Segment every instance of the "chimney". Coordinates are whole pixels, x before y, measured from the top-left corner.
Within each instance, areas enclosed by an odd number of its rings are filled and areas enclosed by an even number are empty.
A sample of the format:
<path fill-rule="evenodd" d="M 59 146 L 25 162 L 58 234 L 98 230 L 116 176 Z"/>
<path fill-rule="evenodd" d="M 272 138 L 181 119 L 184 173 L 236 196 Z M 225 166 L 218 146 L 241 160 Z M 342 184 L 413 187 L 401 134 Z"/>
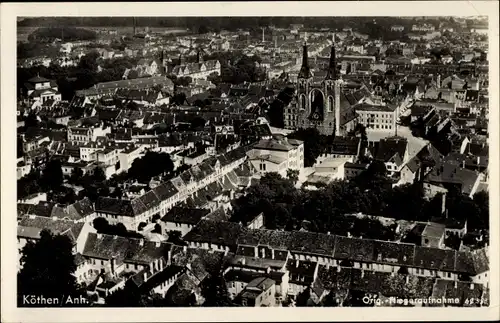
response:
<path fill-rule="evenodd" d="M 114 256 L 113 255 L 110 261 L 111 267 L 111 272 L 113 275 L 116 274 L 116 257 Z"/>

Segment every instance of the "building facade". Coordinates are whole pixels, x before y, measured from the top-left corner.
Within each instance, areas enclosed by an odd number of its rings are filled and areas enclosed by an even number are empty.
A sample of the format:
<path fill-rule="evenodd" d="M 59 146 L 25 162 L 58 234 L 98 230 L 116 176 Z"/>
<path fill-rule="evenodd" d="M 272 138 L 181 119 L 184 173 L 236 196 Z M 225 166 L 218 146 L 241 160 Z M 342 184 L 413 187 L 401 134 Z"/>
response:
<path fill-rule="evenodd" d="M 341 83 L 339 79 L 335 54 L 335 46 L 332 46 L 329 65 L 326 77 L 322 82 L 316 82 L 313 78 L 308 62 L 308 57 L 307 44 L 304 44 L 302 65 L 297 78 L 296 92 L 297 96 L 295 102 L 292 102 L 292 107 L 289 115 L 285 115 L 285 123 L 288 118 L 290 126 L 297 128 L 317 128 L 320 133 L 325 135 L 340 134 L 340 105 Z"/>

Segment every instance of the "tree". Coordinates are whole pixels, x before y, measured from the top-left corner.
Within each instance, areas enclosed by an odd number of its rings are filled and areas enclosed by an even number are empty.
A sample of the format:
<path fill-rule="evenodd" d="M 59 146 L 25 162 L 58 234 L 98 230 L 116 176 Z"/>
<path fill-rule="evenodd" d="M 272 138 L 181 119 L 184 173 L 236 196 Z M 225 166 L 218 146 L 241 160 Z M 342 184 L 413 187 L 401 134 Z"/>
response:
<path fill-rule="evenodd" d="M 335 297 L 335 292 L 331 291 L 324 297 L 321 303 L 322 306 L 325 307 L 337 307 L 341 304 L 339 304 L 339 300 Z"/>
<path fill-rule="evenodd" d="M 93 226 L 96 230 L 98 232 L 105 232 L 107 229 L 109 225 L 109 223 L 106 219 L 102 217 L 98 217 L 93 220 Z"/>
<path fill-rule="evenodd" d="M 293 169 L 287 169 L 287 178 L 293 182 L 295 185 L 298 182 L 299 178 L 299 174 L 300 174 L 299 170 Z"/>
<path fill-rule="evenodd" d="M 130 71 L 127 78 L 130 79 L 135 79 L 139 77 L 139 72 L 138 74 L 137 70 L 133 69 L 131 70 Z"/>
<path fill-rule="evenodd" d="M 292 139 L 296 139 L 300 140 L 304 142 L 304 167 L 311 167 L 315 163 L 317 158 L 322 154 L 327 152 L 329 145 L 329 140 L 328 136 L 321 135 L 316 128 L 309 128 L 305 129 L 300 129 L 288 135 L 287 137 Z"/>
<path fill-rule="evenodd" d="M 141 231 L 146 227 L 147 223 L 145 222 L 140 222 L 138 226 L 138 231 Z"/>
<path fill-rule="evenodd" d="M 83 179 L 84 174 L 81 168 L 76 168 L 78 167 L 72 169 L 70 177 L 69 182 L 73 184 L 77 184 L 81 183 L 82 177 Z"/>
<path fill-rule="evenodd" d="M 203 118 L 199 116 L 197 116 L 191 120 L 191 126 L 193 130 L 196 130 L 203 129 L 206 123 L 206 120 Z"/>
<path fill-rule="evenodd" d="M 109 197 L 120 198 L 123 196 L 123 190 L 119 187 L 115 187 L 113 193 L 109 195 L 111 196 Z"/>
<path fill-rule="evenodd" d="M 100 56 L 98 52 L 97 51 L 93 51 L 81 57 L 78 67 L 82 70 L 89 71 L 87 72 L 93 73 L 97 72 L 98 66 L 97 60 Z"/>
<path fill-rule="evenodd" d="M 163 175 L 171 173 L 174 169 L 174 165 L 169 154 L 164 153 L 160 153 L 149 151 L 141 158 L 135 159 L 131 167 L 128 172 L 130 177 L 139 181 L 143 183 L 148 183 L 152 178 L 156 176 Z"/>
<path fill-rule="evenodd" d="M 76 279 L 73 275 L 76 269 L 75 259 L 72 252 L 73 246 L 71 241 L 67 236 L 61 235 L 55 235 L 44 229 L 40 234 L 40 239 L 36 242 L 28 242 L 21 251 L 21 262 L 22 268 L 18 274 L 18 306 L 30 306 L 23 302 L 23 296 L 28 295 L 38 296 L 46 298 L 54 298 L 61 299 L 62 298 L 83 296 L 83 292 L 77 283 Z M 74 306 L 74 304 L 56 304 L 56 306 Z"/>
<path fill-rule="evenodd" d="M 77 196 L 74 190 L 72 189 L 67 189 L 65 193 L 64 191 L 63 194 L 55 199 L 58 203 L 65 205 L 66 204 L 72 204 L 76 202 L 77 200 Z"/>
<path fill-rule="evenodd" d="M 148 307 L 153 306 L 152 299 L 149 295 L 144 293 L 134 284 L 132 280 L 128 280 L 125 284 L 124 288 L 116 291 L 107 297 L 105 301 L 105 307 Z"/>
<path fill-rule="evenodd" d="M 177 105 L 181 105 L 185 104 L 186 100 L 186 94 L 182 92 L 175 94 L 172 98 L 172 103 L 176 104 Z"/>
<path fill-rule="evenodd" d="M 161 225 L 158 223 L 156 223 L 153 230 L 152 231 L 152 232 L 160 234 L 162 233 Z"/>
<path fill-rule="evenodd" d="M 39 170 L 33 170 L 27 175 L 26 175 L 17 181 L 17 195 L 18 199 L 23 198 L 31 194 L 37 193 L 41 191 L 41 175 Z"/>
<path fill-rule="evenodd" d="M 37 128 L 40 126 L 40 122 L 39 122 L 37 117 L 35 113 L 31 112 L 30 112 L 26 118 L 25 121 L 25 127 L 26 129 L 31 128 Z"/>
<path fill-rule="evenodd" d="M 179 86 L 185 87 L 190 85 L 192 82 L 192 78 L 188 76 L 189 77 L 179 77 L 175 79 L 174 84 L 174 85 Z"/>
<path fill-rule="evenodd" d="M 92 176 L 91 178 L 94 183 L 101 183 L 105 181 L 106 179 L 106 177 L 103 169 L 99 167 L 97 167 L 93 169 Z"/>
<path fill-rule="evenodd" d="M 179 231 L 171 231 L 169 232 L 168 233 L 168 239 L 167 241 L 172 243 L 176 245 L 182 246 L 187 245 L 182 239 L 182 233 Z"/>
<path fill-rule="evenodd" d="M 309 306 L 310 294 L 311 292 L 310 287 L 308 287 L 305 289 L 297 295 L 296 300 L 296 306 L 299 307 L 304 307 Z"/>
<path fill-rule="evenodd" d="M 56 159 L 51 159 L 47 164 L 45 168 L 42 173 L 41 181 L 42 187 L 48 190 L 59 190 L 62 184 L 64 179 L 63 177 L 62 166 L 60 161 Z"/>
<path fill-rule="evenodd" d="M 204 307 L 223 307 L 234 306 L 232 302 L 229 297 L 229 294 L 227 288 L 226 283 L 221 273 L 217 273 L 216 275 L 210 276 L 203 281 L 201 287 L 202 291 L 202 295 L 205 299 L 205 302 L 203 304 Z"/>

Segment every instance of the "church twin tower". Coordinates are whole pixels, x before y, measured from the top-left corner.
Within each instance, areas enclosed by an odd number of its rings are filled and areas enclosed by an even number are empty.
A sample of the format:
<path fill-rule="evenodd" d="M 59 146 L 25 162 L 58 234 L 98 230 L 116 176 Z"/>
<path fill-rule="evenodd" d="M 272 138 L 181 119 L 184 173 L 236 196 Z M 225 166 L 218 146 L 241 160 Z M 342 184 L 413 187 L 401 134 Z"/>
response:
<path fill-rule="evenodd" d="M 302 65 L 298 75 L 296 89 L 297 99 L 295 111 L 298 128 L 317 128 L 320 133 L 326 135 L 341 135 L 340 108 L 340 102 L 341 82 L 337 68 L 335 53 L 335 45 L 332 46 L 328 69 L 325 79 L 319 82 L 314 80 L 309 66 L 308 57 L 307 44 L 304 42 L 303 51 Z"/>

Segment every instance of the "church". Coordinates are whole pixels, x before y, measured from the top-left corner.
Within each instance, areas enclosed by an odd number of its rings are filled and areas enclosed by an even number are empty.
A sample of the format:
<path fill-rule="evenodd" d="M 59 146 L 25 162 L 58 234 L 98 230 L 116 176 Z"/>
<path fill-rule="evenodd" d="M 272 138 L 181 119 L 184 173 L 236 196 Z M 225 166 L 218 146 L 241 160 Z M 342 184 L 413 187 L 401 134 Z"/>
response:
<path fill-rule="evenodd" d="M 342 81 L 339 76 L 334 45 L 332 46 L 328 68 L 325 79 L 320 80 L 314 78 L 308 62 L 308 55 L 307 44 L 304 42 L 303 49 L 302 65 L 297 78 L 296 90 L 296 94 L 290 105 L 284 109 L 284 115 L 285 127 L 289 129 L 306 128 L 317 128 L 320 133 L 324 135 L 332 135 L 341 136 L 354 128 L 356 120 L 356 114 L 350 103 L 346 100 L 342 92 Z"/>

